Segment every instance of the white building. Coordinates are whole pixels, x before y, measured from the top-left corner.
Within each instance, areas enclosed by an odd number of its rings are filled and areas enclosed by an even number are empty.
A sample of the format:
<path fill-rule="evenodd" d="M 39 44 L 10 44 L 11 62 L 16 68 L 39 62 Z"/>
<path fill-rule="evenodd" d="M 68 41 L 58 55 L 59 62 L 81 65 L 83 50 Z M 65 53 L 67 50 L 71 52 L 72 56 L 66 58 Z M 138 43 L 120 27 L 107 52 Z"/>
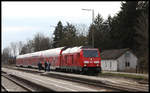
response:
<path fill-rule="evenodd" d="M 101 60 L 102 58 L 101 62 L 102 70 L 113 71 L 124 71 L 135 72 L 136 70 L 137 64 L 137 60 L 138 60 L 136 56 L 133 54 L 129 48 L 125 48 L 127 49 L 121 49 L 107 50 L 102 52 L 101 55 Z"/>

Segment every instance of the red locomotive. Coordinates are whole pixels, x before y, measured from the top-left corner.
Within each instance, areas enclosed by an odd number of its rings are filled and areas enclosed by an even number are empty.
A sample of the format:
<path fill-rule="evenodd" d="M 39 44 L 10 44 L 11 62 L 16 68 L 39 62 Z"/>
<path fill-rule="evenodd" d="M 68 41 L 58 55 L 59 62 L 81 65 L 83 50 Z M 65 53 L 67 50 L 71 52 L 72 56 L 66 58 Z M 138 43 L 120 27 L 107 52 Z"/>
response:
<path fill-rule="evenodd" d="M 34 67 L 38 68 L 37 67 L 38 62 L 41 61 L 42 63 L 42 65 L 44 65 L 44 61 L 47 61 L 51 63 L 51 70 L 71 71 L 74 72 L 74 71 L 81 72 L 85 72 L 92 71 L 97 72 L 95 73 L 101 72 L 101 62 L 100 53 L 97 48 L 89 48 L 82 46 L 78 47 L 63 47 L 52 49 L 42 51 L 31 53 L 26 54 L 17 56 L 16 66 L 20 66 L 29 67 L 27 66 Z"/>

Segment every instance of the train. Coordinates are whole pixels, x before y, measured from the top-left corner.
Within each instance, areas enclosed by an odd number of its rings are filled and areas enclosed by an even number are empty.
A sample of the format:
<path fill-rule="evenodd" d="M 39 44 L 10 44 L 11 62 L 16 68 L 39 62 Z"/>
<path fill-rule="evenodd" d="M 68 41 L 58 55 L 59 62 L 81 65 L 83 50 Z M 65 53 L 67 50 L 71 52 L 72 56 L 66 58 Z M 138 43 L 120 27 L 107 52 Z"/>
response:
<path fill-rule="evenodd" d="M 74 47 L 62 47 L 41 51 L 19 55 L 16 58 L 16 66 L 29 67 L 33 67 L 38 68 L 38 65 L 37 65 L 39 61 L 41 62 L 44 67 L 44 61 L 50 62 L 51 66 L 50 67 L 51 70 L 59 71 L 82 72 L 91 72 L 97 73 L 101 72 L 101 63 L 100 50 L 99 52 L 98 48 L 94 48 L 83 46 L 78 46 Z"/>

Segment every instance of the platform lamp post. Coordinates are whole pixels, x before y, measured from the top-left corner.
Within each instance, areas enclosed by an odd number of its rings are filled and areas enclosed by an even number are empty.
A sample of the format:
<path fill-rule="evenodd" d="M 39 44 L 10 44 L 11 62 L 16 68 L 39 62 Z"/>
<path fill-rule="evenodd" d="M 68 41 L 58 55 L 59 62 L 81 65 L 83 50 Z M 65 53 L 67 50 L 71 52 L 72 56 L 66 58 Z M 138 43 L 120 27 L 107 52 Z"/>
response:
<path fill-rule="evenodd" d="M 92 11 L 92 25 L 94 22 L 94 9 L 81 9 L 87 11 Z M 94 30 L 92 28 L 92 46 L 94 49 Z"/>

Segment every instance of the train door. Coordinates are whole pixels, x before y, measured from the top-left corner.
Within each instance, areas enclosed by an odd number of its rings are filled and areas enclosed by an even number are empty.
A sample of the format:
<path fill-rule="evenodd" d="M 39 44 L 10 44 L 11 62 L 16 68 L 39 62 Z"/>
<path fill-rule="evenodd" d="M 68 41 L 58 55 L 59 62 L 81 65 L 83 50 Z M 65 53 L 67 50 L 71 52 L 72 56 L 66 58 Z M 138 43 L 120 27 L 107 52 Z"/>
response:
<path fill-rule="evenodd" d="M 69 65 L 69 55 L 67 55 L 67 63 L 66 64 L 68 68 Z"/>
<path fill-rule="evenodd" d="M 70 59 L 71 62 L 72 67 L 74 63 L 73 56 L 73 55 L 70 56 L 71 60 Z"/>
<path fill-rule="evenodd" d="M 60 57 L 60 67 L 63 66 L 63 61 L 64 59 L 62 54 Z"/>
<path fill-rule="evenodd" d="M 76 61 L 76 65 L 79 66 L 80 64 L 80 53 L 77 53 Z"/>
<path fill-rule="evenodd" d="M 64 66 L 67 66 L 67 55 L 65 55 L 65 61 L 64 64 L 65 62 Z"/>
<path fill-rule="evenodd" d="M 62 65 L 63 61 L 63 55 L 61 53 L 59 57 L 58 55 L 59 67 L 63 66 Z"/>

